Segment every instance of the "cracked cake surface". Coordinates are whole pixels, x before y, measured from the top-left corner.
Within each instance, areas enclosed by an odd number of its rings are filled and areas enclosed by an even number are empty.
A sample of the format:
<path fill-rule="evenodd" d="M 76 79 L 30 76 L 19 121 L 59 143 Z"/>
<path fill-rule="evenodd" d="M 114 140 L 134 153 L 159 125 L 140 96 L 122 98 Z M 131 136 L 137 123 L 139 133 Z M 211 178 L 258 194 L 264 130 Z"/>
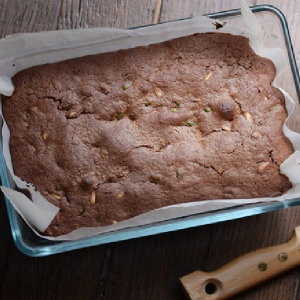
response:
<path fill-rule="evenodd" d="M 167 205 L 203 200 L 268 197 L 279 196 L 291 187 L 289 179 L 280 173 L 280 164 L 293 152 L 292 145 L 282 132 L 282 125 L 287 116 L 283 94 L 271 85 L 276 71 L 272 62 L 255 54 L 245 37 L 226 34 L 206 33 L 176 39 L 155 45 L 79 58 L 33 67 L 19 72 L 13 79 L 15 90 L 13 95 L 3 99 L 3 113 L 11 133 L 10 147 L 15 174 L 24 180 L 33 183 L 45 198 L 61 209 L 45 233 L 49 235 L 62 235 L 82 226 L 106 226 Z"/>

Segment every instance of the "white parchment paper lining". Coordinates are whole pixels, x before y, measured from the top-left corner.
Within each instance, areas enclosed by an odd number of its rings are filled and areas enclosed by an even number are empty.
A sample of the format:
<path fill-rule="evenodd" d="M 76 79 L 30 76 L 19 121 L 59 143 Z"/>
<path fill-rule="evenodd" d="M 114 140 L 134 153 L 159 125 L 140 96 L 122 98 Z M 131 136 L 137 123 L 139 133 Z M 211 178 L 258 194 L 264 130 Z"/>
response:
<path fill-rule="evenodd" d="M 191 19 L 132 30 L 125 30 L 106 28 L 67 30 L 62 31 L 27 34 L 21 34 L 0 40 L 0 93 L 9 97 L 13 92 L 13 87 L 11 79 L 18 71 L 37 65 L 56 62 L 76 57 L 125 49 L 152 44 L 175 38 L 203 32 L 220 32 L 246 36 L 250 39 L 250 44 L 256 53 L 272 60 L 276 67 L 277 75 L 272 85 L 276 86 L 276 79 L 287 65 L 286 59 L 282 49 L 268 49 L 261 43 L 261 28 L 256 18 L 242 0 L 242 12 L 246 27 L 240 28 L 227 24 L 218 30 L 213 24 L 217 21 L 202 17 L 196 17 Z M 204 201 L 172 206 L 155 210 L 125 221 L 104 228 L 80 228 L 67 235 L 56 237 L 44 237 L 53 240 L 75 240 L 86 237 L 129 227 L 133 227 L 190 215 L 252 203 L 282 201 L 300 197 L 300 135 L 292 131 L 284 123 L 283 130 L 284 134 L 290 139 L 296 152 L 281 165 L 281 171 L 288 176 L 294 187 L 281 197 L 269 198 L 225 200 Z M 9 148 L 9 131 L 5 122 L 2 130 L 3 144 L 3 153 L 9 170 L 18 188 L 28 188 L 32 195 L 32 201 L 22 194 L 12 189 L 2 187 L 3 191 L 13 206 L 33 230 L 38 234 L 46 229 L 59 210 L 59 209 L 51 204 L 36 191 L 32 185 L 24 182 L 14 175 Z M 282 90 L 285 97 L 289 118 L 294 111 L 295 105 L 290 96 Z"/>

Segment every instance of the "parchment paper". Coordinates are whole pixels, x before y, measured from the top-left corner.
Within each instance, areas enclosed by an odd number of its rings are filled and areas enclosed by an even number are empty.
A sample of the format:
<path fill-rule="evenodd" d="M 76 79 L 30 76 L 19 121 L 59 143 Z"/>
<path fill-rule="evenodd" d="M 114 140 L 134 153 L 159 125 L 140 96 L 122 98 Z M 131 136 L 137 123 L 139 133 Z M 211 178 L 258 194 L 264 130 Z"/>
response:
<path fill-rule="evenodd" d="M 13 92 L 11 77 L 19 71 L 35 65 L 50 63 L 81 56 L 125 49 L 152 44 L 200 32 L 220 32 L 246 36 L 250 39 L 250 44 L 256 53 L 272 60 L 275 64 L 277 75 L 273 83 L 276 87 L 276 79 L 288 64 L 282 49 L 267 49 L 262 43 L 262 30 L 256 18 L 244 1 L 241 1 L 242 14 L 245 21 L 245 28 L 239 28 L 226 23 L 220 30 L 213 24 L 217 21 L 202 17 L 196 17 L 191 19 L 132 30 L 126 30 L 106 28 L 82 29 L 16 35 L 0 40 L 0 93 L 9 97 Z M 53 240 L 76 240 L 82 238 L 128 227 L 133 227 L 194 214 L 217 210 L 252 203 L 281 201 L 300 197 L 300 135 L 292 131 L 284 123 L 283 130 L 284 134 L 290 139 L 296 152 L 281 165 L 281 172 L 287 175 L 294 187 L 281 197 L 271 198 L 243 199 L 204 201 L 166 207 L 149 212 L 136 217 L 107 227 L 91 228 L 80 228 L 67 235 L 56 237 L 44 237 Z M 32 201 L 24 195 L 12 189 L 1 187 L 4 193 L 18 212 L 32 229 L 38 234 L 47 228 L 59 209 L 51 204 L 36 191 L 32 185 L 24 182 L 14 175 L 9 148 L 9 131 L 5 122 L 2 130 L 3 144 L 3 152 L 8 169 L 14 181 L 19 188 L 26 188 L 31 191 Z M 291 98 L 285 91 L 281 90 L 285 97 L 289 119 L 295 109 L 295 104 Z"/>

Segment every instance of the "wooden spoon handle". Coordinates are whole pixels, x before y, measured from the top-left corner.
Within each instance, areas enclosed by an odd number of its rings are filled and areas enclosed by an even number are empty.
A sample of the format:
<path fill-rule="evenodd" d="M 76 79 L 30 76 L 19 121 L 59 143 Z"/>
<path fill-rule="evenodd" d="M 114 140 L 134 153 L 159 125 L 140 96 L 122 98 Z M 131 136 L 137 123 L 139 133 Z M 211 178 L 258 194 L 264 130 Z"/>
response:
<path fill-rule="evenodd" d="M 208 273 L 200 271 L 196 271 L 179 279 L 190 300 L 204 300 L 227 299 L 237 294 L 274 277 L 296 266 L 300 265 L 300 226 L 295 229 L 295 233 L 290 241 L 284 244 L 262 249 L 249 253 L 234 260 L 216 271 Z"/>

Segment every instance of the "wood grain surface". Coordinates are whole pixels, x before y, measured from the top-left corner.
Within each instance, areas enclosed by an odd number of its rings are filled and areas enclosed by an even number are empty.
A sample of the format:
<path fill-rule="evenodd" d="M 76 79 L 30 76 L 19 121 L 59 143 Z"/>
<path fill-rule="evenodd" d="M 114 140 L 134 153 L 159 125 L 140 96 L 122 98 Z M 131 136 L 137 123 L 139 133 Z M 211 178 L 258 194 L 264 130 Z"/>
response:
<path fill-rule="evenodd" d="M 13 243 L 4 201 L 0 201 L 0 299 L 92 299 L 96 300 L 133 299 L 182 300 L 186 298 L 180 286 L 178 278 L 196 270 L 211 271 L 220 267 L 236 257 L 256 249 L 286 242 L 290 239 L 294 227 L 300 224 L 300 207 L 296 207 L 251 217 L 221 223 L 94 247 L 42 258 L 30 258 L 19 252 Z M 41 1 L 37 0 L 0 0 L 0 37 L 23 32 L 36 32 L 50 30 L 96 27 L 100 26 L 126 28 L 236 8 L 240 5 L 238 0 L 215 0 L 211 1 L 191 0 L 59 0 Z M 272 299 L 295 300 L 300 299 L 299 285 L 300 275 L 300 268 L 296 268 L 274 279 L 235 297 L 239 300 L 259 300 Z M 300 42 L 299 25 L 300 1 L 292 0 L 259 1 L 251 0 L 248 5 L 268 3 L 278 7 L 286 15 L 297 61 L 300 65 Z"/>

